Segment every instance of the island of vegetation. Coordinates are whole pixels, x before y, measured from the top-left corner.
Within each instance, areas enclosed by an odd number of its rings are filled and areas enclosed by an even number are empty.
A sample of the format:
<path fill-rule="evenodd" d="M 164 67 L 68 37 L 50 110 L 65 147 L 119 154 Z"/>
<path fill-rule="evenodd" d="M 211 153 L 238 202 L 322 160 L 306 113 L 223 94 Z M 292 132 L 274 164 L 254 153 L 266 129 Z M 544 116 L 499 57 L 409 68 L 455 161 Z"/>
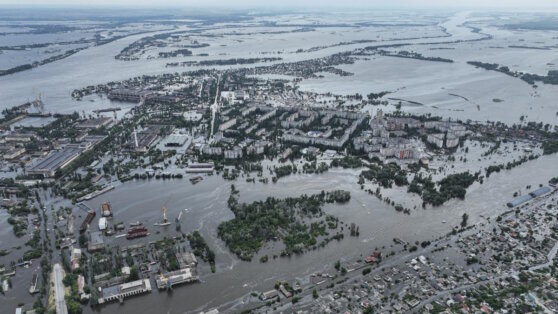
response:
<path fill-rule="evenodd" d="M 264 201 L 256 201 L 250 204 L 238 203 L 238 192 L 232 184 L 230 197 L 228 203 L 235 216 L 232 220 L 221 223 L 218 228 L 218 236 L 224 241 L 231 251 L 243 260 L 251 260 L 264 244 L 273 241 L 282 240 L 284 247 L 280 254 L 284 256 L 302 253 L 306 250 L 325 246 L 331 240 L 341 240 L 344 236 L 336 218 L 329 215 L 323 218 L 324 214 L 322 207 L 325 203 L 344 203 L 350 201 L 350 192 L 339 190 L 327 192 L 323 191 L 319 194 L 285 198 L 281 199 L 269 197 Z"/>

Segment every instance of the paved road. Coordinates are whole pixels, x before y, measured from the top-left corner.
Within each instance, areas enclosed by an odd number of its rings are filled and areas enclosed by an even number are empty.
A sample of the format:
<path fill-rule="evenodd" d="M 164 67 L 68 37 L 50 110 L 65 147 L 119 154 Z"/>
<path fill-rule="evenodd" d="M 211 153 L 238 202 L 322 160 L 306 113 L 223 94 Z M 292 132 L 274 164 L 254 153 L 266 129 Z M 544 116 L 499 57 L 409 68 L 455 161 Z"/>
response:
<path fill-rule="evenodd" d="M 219 105 L 218 101 L 219 97 L 219 88 L 220 76 L 218 76 L 217 82 L 217 86 L 215 98 L 214 103 L 215 104 L 211 105 L 212 115 L 212 120 L 211 127 L 210 138 L 213 138 L 214 133 L 215 129 L 214 125 L 215 125 L 216 112 L 219 110 Z"/>
<path fill-rule="evenodd" d="M 63 277 L 63 273 L 61 265 L 57 263 L 53 266 L 54 282 L 55 303 L 56 307 L 56 314 L 68 314 L 67 307 L 65 301 L 65 292 L 63 282 L 62 283 Z"/>
<path fill-rule="evenodd" d="M 540 269 L 551 266 L 555 257 L 558 252 L 558 241 L 557 241 L 554 246 L 551 250 L 547 256 L 548 261 L 546 263 L 534 266 L 529 268 L 530 271 L 532 271 Z"/>

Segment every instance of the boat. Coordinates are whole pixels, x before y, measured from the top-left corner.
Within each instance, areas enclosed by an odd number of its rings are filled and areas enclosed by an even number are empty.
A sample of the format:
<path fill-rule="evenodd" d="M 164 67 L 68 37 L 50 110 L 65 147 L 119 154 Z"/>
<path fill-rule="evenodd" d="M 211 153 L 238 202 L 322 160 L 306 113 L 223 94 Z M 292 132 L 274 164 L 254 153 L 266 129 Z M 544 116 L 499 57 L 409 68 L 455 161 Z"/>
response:
<path fill-rule="evenodd" d="M 442 220 L 442 223 L 445 224 L 446 222 L 446 220 Z"/>
<path fill-rule="evenodd" d="M 167 226 L 171 224 L 170 222 L 158 222 L 153 224 L 155 225 L 153 226 Z"/>
<path fill-rule="evenodd" d="M 130 223 L 130 226 L 133 227 L 141 226 L 142 224 L 141 222 L 137 221 L 135 222 Z"/>
<path fill-rule="evenodd" d="M 108 217 L 112 216 L 112 207 L 110 203 L 111 202 L 106 202 L 101 204 L 101 213 L 103 217 Z"/>
<path fill-rule="evenodd" d="M 196 184 L 203 180 L 203 177 L 199 176 L 194 177 L 190 178 L 190 182 L 193 184 Z"/>
<path fill-rule="evenodd" d="M 94 210 L 90 210 L 84 221 L 82 223 L 79 230 L 81 232 L 79 233 L 84 233 L 87 229 L 89 225 L 93 219 L 96 215 L 96 213 Z"/>
<path fill-rule="evenodd" d="M 131 227 L 128 231 L 126 235 L 126 238 L 129 240 L 141 237 L 143 237 L 147 236 L 147 229 L 143 226 L 137 226 L 135 227 Z"/>
<path fill-rule="evenodd" d="M 35 293 L 39 292 L 39 289 L 37 289 L 38 278 L 37 274 L 34 274 L 33 276 L 29 290 L 30 295 L 31 294 L 35 294 Z"/>

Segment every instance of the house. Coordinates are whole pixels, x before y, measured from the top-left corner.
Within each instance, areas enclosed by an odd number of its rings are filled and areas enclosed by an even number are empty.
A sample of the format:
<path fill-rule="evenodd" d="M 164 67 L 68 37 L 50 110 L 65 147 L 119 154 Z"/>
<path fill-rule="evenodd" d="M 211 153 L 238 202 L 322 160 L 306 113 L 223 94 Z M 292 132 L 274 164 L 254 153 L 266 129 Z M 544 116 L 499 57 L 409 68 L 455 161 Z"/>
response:
<path fill-rule="evenodd" d="M 81 257 L 81 249 L 77 248 L 71 247 L 70 252 L 70 259 L 71 269 L 72 271 L 80 267 L 80 264 L 79 264 Z"/>
<path fill-rule="evenodd" d="M 278 297 L 279 296 L 279 292 L 278 291 L 274 289 L 275 290 L 266 291 L 268 292 L 263 292 L 261 296 L 262 300 L 267 300 Z"/>

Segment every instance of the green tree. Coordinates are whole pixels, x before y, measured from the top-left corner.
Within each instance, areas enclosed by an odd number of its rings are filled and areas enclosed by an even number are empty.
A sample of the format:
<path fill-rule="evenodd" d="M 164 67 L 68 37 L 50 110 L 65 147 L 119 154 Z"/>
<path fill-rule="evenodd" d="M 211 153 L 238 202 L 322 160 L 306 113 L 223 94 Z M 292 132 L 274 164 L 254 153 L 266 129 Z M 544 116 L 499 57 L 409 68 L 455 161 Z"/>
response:
<path fill-rule="evenodd" d="M 138 269 L 136 265 L 133 265 L 130 270 L 130 274 L 127 279 L 127 283 L 128 282 L 139 280 L 139 273 Z"/>
<path fill-rule="evenodd" d="M 85 248 L 87 246 L 88 240 L 86 235 L 85 234 L 81 234 L 79 237 L 79 244 L 81 248 Z"/>

